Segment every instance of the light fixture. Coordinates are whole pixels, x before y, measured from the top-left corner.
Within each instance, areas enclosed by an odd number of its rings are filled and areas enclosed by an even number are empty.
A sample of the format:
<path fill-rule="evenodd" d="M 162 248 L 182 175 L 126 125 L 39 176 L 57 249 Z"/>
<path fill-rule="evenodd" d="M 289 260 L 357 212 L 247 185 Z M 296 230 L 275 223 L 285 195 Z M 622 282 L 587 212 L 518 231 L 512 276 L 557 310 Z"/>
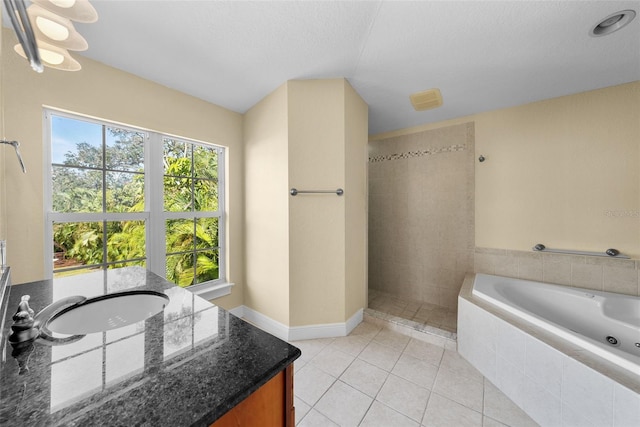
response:
<path fill-rule="evenodd" d="M 76 30 L 72 22 L 67 18 L 60 16 L 37 5 L 33 4 L 26 9 L 31 21 L 36 39 L 59 47 L 65 49 L 77 51 L 87 50 L 88 46 L 86 41 Z"/>
<path fill-rule="evenodd" d="M 33 69 L 42 73 L 43 66 L 69 71 L 81 70 L 81 65 L 69 54 L 68 50 L 82 51 L 88 49 L 88 43 L 76 30 L 71 21 L 87 23 L 95 22 L 98 18 L 97 13 L 88 0 L 32 0 L 32 5 L 26 10 L 24 0 L 3 0 L 8 15 L 20 43 L 15 46 L 14 50 L 22 56 L 28 59 Z"/>
<path fill-rule="evenodd" d="M 77 71 L 81 69 L 81 65 L 72 57 L 67 50 L 44 42 L 39 42 L 37 47 L 39 55 L 44 66 L 65 71 Z M 21 44 L 16 44 L 13 49 L 21 56 L 27 59 L 28 58 Z"/>
<path fill-rule="evenodd" d="M 440 90 L 436 88 L 435 88 L 415 93 L 410 95 L 410 99 L 413 106 L 416 111 L 421 111 L 436 108 L 443 104 L 442 96 Z"/>
<path fill-rule="evenodd" d="M 77 22 L 88 23 L 96 22 L 98 18 L 97 12 L 89 2 L 88 0 L 32 0 L 32 2 L 56 14 Z"/>
<path fill-rule="evenodd" d="M 604 36 L 610 34 L 619 30 L 631 22 L 635 17 L 637 13 L 633 10 L 624 10 L 609 15 L 603 19 L 591 29 L 589 34 L 594 37 Z"/>
<path fill-rule="evenodd" d="M 24 2 L 20 0 L 3 0 L 4 5 L 10 20 L 23 51 L 28 59 L 33 70 L 39 73 L 43 72 L 43 66 L 38 51 L 36 39 L 25 8 Z"/>

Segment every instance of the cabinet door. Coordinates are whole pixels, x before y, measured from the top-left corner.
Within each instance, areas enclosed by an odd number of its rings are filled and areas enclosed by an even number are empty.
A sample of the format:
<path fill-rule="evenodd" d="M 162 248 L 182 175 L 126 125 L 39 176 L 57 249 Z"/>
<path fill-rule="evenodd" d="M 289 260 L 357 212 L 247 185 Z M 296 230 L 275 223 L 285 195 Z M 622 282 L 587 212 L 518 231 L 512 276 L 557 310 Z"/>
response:
<path fill-rule="evenodd" d="M 295 410 L 293 406 L 293 365 L 289 365 L 285 370 L 279 373 L 265 384 L 215 422 L 211 427 L 294 427 L 295 421 Z"/>

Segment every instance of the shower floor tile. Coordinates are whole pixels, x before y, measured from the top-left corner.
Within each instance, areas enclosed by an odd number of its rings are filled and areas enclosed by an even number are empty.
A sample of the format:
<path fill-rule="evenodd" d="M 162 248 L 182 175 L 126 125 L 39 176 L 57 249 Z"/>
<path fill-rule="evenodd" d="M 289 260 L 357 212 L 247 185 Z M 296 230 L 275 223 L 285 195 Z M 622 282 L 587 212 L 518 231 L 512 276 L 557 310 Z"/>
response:
<path fill-rule="evenodd" d="M 457 332 L 457 310 L 444 307 L 426 302 L 419 302 L 407 299 L 400 298 L 384 292 L 372 289 L 369 289 L 369 308 L 378 311 L 426 325 L 438 328 L 453 333 Z"/>

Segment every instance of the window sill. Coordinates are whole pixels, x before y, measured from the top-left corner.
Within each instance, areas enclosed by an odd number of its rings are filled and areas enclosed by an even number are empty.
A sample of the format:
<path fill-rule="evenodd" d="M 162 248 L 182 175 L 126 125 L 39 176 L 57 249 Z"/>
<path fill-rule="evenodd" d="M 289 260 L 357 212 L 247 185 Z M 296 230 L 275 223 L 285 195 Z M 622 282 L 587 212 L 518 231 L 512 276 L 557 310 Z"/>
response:
<path fill-rule="evenodd" d="M 207 300 L 212 300 L 227 295 L 231 294 L 231 289 L 234 285 L 234 283 L 224 283 L 218 284 L 205 286 L 194 289 L 186 288 L 195 294 Z"/>

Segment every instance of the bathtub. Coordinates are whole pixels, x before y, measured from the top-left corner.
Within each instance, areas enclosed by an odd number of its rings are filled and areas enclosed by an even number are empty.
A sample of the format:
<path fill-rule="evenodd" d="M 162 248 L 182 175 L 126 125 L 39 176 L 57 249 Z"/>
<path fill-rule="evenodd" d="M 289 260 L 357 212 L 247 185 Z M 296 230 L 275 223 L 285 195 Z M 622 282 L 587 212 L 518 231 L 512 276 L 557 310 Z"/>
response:
<path fill-rule="evenodd" d="M 473 286 L 473 295 L 552 333 L 591 352 L 629 371 L 633 374 L 640 376 L 640 298 L 618 294 L 542 283 L 482 274 L 477 274 Z"/>
<path fill-rule="evenodd" d="M 569 426 L 640 427 L 640 349 L 634 344 L 640 342 L 640 298 L 621 295 L 482 274 L 467 274 L 458 298 L 457 350 L 459 354 L 541 426 Z"/>

